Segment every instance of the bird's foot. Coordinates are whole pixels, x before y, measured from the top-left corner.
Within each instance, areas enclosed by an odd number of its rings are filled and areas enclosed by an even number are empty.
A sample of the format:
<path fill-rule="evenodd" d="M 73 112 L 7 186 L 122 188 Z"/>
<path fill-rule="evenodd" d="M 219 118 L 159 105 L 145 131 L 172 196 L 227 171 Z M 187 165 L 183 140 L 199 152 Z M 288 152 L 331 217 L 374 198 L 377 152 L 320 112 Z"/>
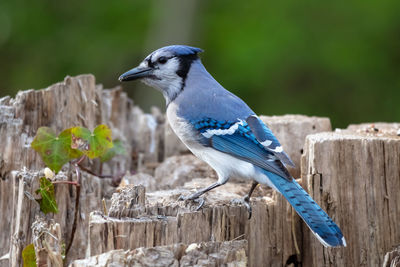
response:
<path fill-rule="evenodd" d="M 234 199 L 230 202 L 233 204 L 244 205 L 246 208 L 248 212 L 248 218 L 250 221 L 252 214 L 252 208 L 250 203 L 250 199 L 248 195 L 247 195 L 240 199 Z"/>
<path fill-rule="evenodd" d="M 199 204 L 196 208 L 195 211 L 197 211 L 201 209 L 205 202 L 204 198 L 197 196 L 197 194 L 196 193 L 188 196 L 181 195 L 178 199 L 178 201 L 190 201 L 195 202 Z"/>

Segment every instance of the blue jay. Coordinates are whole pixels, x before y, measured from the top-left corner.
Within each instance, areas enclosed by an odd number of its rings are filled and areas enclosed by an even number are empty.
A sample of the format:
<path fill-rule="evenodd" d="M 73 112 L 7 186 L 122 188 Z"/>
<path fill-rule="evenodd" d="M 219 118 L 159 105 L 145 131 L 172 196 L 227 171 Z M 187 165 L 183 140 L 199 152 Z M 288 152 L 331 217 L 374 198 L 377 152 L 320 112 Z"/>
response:
<path fill-rule="evenodd" d="M 184 200 L 191 200 L 200 202 L 199 209 L 204 202 L 200 196 L 209 191 L 226 183 L 230 177 L 236 177 L 253 181 L 250 192 L 243 199 L 251 215 L 250 196 L 258 183 L 270 186 L 279 192 L 285 197 L 323 245 L 333 247 L 347 245 L 340 229 L 295 180 L 289 173 L 285 166 L 293 166 L 293 163 L 271 131 L 249 107 L 238 97 L 225 89 L 207 72 L 198 55 L 202 50 L 198 48 L 181 45 L 173 45 L 158 49 L 146 57 L 139 66 L 128 71 L 119 77 L 119 81 L 141 80 L 146 84 L 159 90 L 165 96 L 167 108 L 166 112 L 169 123 L 176 134 L 192 153 L 210 165 L 216 172 L 218 176 L 217 182 L 188 196 L 180 197 Z"/>

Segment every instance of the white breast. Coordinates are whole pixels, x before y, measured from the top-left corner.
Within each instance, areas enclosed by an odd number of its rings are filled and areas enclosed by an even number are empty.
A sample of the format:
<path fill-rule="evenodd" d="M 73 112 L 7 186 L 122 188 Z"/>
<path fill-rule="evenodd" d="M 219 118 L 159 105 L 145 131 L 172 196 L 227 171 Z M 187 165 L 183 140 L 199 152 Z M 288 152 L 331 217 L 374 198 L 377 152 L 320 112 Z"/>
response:
<path fill-rule="evenodd" d="M 168 106 L 166 113 L 168 121 L 171 127 L 175 133 L 186 146 L 190 149 L 190 145 L 198 139 L 198 137 L 194 135 L 195 131 L 194 132 L 194 127 L 188 122 L 182 118 L 178 117 L 177 114 L 177 105 L 173 102 L 171 102 Z"/>

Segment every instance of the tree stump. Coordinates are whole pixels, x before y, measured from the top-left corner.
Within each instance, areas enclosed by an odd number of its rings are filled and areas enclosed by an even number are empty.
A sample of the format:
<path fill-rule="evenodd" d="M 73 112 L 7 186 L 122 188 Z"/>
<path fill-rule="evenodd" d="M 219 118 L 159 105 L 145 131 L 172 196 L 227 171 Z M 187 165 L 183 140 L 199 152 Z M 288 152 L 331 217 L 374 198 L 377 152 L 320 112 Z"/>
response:
<path fill-rule="evenodd" d="M 9 214 L 11 230 L 8 234 L 8 239 L 10 243 L 10 266 L 21 266 L 22 262 L 21 253 L 25 246 L 34 241 L 34 233 L 31 225 L 41 217 L 45 223 L 52 219 L 60 225 L 62 241 L 67 245 L 71 242 L 72 236 L 72 227 L 75 211 L 76 191 L 71 185 L 59 184 L 55 185 L 55 195 L 59 210 L 59 213 L 45 215 L 41 212 L 38 204 L 33 198 L 41 198 L 34 193 L 39 187 L 39 178 L 44 176 L 42 171 L 33 171 L 24 170 L 13 172 L 13 191 L 10 192 L 13 213 Z M 109 179 L 101 179 L 84 173 L 82 177 L 80 203 L 76 230 L 73 238 L 73 242 L 70 250 L 66 257 L 67 262 L 72 259 L 84 257 L 87 244 L 88 220 L 91 211 L 101 209 L 102 205 L 101 200 L 109 195 L 115 190 Z M 54 179 L 61 181 L 72 180 L 64 172 L 60 172 Z"/>
<path fill-rule="evenodd" d="M 92 129 L 99 124 L 106 124 L 113 130 L 113 137 L 122 140 L 127 151 L 127 156 L 114 158 L 109 162 L 103 164 L 103 173 L 112 174 L 139 169 L 138 158 L 157 163 L 162 152 L 163 115 L 155 109 L 152 114 L 145 114 L 137 107 L 133 103 L 121 89 L 103 90 L 101 85 L 96 85 L 94 75 L 82 75 L 75 77 L 66 77 L 64 81 L 41 90 L 31 90 L 19 92 L 15 98 L 4 97 L 0 99 L 0 172 L 0 224 L 3 228 L 0 232 L 0 258 L 8 253 L 10 259 L 0 260 L 0 264 L 6 266 L 10 265 L 19 266 L 21 262 L 21 249 L 32 242 L 30 226 L 39 211 L 34 202 L 27 197 L 25 192 L 33 193 L 33 185 L 28 182 L 33 177 L 37 178 L 38 172 L 44 165 L 39 156 L 30 146 L 38 128 L 42 126 L 50 127 L 57 132 L 72 126 L 82 126 Z M 87 174 L 83 179 L 80 214 L 83 228 L 77 227 L 77 235 L 85 238 L 78 238 L 66 259 L 83 257 L 85 252 L 87 235 L 86 229 L 88 225 L 85 221 L 89 215 L 88 210 L 92 211 L 101 208 L 101 198 L 111 197 L 108 191 L 110 187 L 110 181 L 102 181 Z M 75 190 L 71 190 L 69 186 L 58 185 L 56 189 L 62 215 L 55 216 L 60 223 L 63 237 L 68 243 L 74 211 Z M 66 165 L 64 175 L 71 179 L 72 175 Z M 100 164 L 94 163 L 93 170 L 99 172 Z M 144 136 L 148 136 L 148 141 L 144 142 Z M 25 166 L 28 171 L 21 171 Z"/>
<path fill-rule="evenodd" d="M 63 260 L 62 255 L 63 251 L 62 244 L 63 239 L 62 238 L 61 229 L 59 224 L 52 221 L 48 222 L 42 218 L 39 217 L 32 223 L 33 239 L 35 250 L 37 266 L 56 267 L 63 266 Z"/>
<path fill-rule="evenodd" d="M 89 232 L 89 255 L 94 256 L 110 251 L 121 249 L 125 250 L 143 247 L 150 247 L 170 245 L 181 243 L 187 244 L 213 241 L 220 242 L 246 239 L 248 243 L 249 266 L 279 266 L 284 262 L 296 261 L 296 243 L 301 250 L 301 239 L 299 230 L 298 217 L 293 215 L 292 210 L 285 200 L 268 190 L 261 193 L 270 196 L 256 197 L 252 200 L 253 214 L 251 221 L 247 219 L 248 213 L 244 206 L 230 203 L 232 199 L 242 197 L 251 185 L 231 183 L 208 193 L 205 197 L 206 205 L 199 211 L 194 211 L 195 204 L 181 202 L 177 200 L 180 195 L 190 193 L 189 189 L 199 188 L 211 183 L 212 179 L 195 179 L 191 183 L 187 183 L 184 189 L 157 191 L 146 194 L 145 206 L 143 203 L 143 189 L 123 188 L 120 193 L 114 194 L 112 207 L 109 213 L 115 217 L 107 216 L 97 213 L 92 213 L 90 217 Z"/>
<path fill-rule="evenodd" d="M 385 254 L 384 260 L 383 267 L 400 267 L 400 246 Z"/>
<path fill-rule="evenodd" d="M 399 225 L 400 217 L 400 137 L 394 134 L 363 130 L 354 128 L 350 130 L 338 131 L 334 133 L 321 133 L 307 136 L 305 147 L 305 154 L 302 160 L 302 176 L 305 186 L 315 200 L 332 218 L 342 228 L 348 247 L 336 249 L 322 247 L 316 239 L 311 237 L 310 231 L 304 227 L 303 231 L 307 232 L 303 241 L 309 244 L 309 248 L 303 251 L 303 261 L 305 266 L 382 266 L 384 254 L 393 246 L 400 244 L 400 229 Z"/>
<path fill-rule="evenodd" d="M 92 267 L 130 266 L 153 267 L 161 267 L 168 266 L 175 267 L 184 266 L 188 267 L 195 266 L 232 266 L 245 267 L 248 263 L 248 259 L 246 255 L 247 242 L 243 240 L 226 242 L 212 242 L 194 243 L 187 245 L 181 243 L 168 246 L 160 246 L 149 248 L 139 248 L 127 251 L 121 250 L 114 250 L 82 260 L 75 260 L 69 267 Z"/>

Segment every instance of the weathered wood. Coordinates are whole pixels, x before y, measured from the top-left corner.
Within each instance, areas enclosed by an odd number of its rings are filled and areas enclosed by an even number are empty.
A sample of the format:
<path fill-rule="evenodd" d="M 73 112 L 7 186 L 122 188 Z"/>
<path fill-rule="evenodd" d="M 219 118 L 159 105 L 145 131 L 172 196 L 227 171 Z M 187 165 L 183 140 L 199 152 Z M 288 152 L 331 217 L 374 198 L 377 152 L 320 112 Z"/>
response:
<path fill-rule="evenodd" d="M 101 86 L 96 86 L 94 76 L 90 75 L 82 75 L 75 77 L 66 77 L 64 81 L 53 85 L 43 90 L 31 90 L 19 92 L 15 98 L 5 97 L 0 99 L 0 171 L 0 224 L 3 228 L 0 232 L 0 257 L 8 253 L 15 242 L 18 248 L 10 255 L 17 266 L 21 261 L 19 250 L 31 242 L 30 225 L 39 211 L 33 202 L 24 197 L 24 192 L 33 190 L 31 184 L 24 184 L 28 178 L 23 178 L 20 171 L 24 166 L 31 170 L 39 170 L 45 166 L 39 156 L 30 146 L 38 128 L 42 126 L 47 126 L 52 128 L 57 132 L 72 126 L 83 126 L 93 129 L 97 124 L 108 124 L 113 132 L 113 137 L 122 140 L 127 151 L 127 156 L 115 158 L 108 163 L 102 164 L 103 173 L 114 174 L 131 170 L 137 170 L 139 166 L 138 158 L 146 159 L 153 162 L 157 161 L 162 150 L 163 144 L 163 115 L 155 109 L 151 114 L 145 114 L 137 107 L 133 103 L 121 89 L 103 90 Z M 80 223 L 76 233 L 77 237 L 66 259 L 80 257 L 84 255 L 87 242 L 87 226 L 88 212 L 102 207 L 101 198 L 111 198 L 110 188 L 110 181 L 93 178 L 89 175 L 84 175 L 81 196 Z M 56 189 L 60 207 L 60 213 L 54 217 L 60 224 L 63 236 L 67 244 L 70 236 L 74 212 L 75 190 L 69 186 L 57 185 Z M 73 177 L 67 164 L 63 170 L 70 181 Z M 99 162 L 94 161 L 93 170 L 98 172 L 100 168 Z M 148 142 L 143 139 L 147 135 L 152 136 Z M 20 174 L 12 175 L 12 171 L 19 171 Z M 36 177 L 32 172 L 27 172 Z M 141 166 L 147 166 L 143 162 Z M 138 121 L 138 125 L 133 124 Z M 0 264 L 6 262 L 2 260 Z"/>
<path fill-rule="evenodd" d="M 108 212 L 108 216 L 116 218 L 122 218 L 127 217 L 134 218 L 144 213 L 145 199 L 145 187 L 141 186 L 133 186 L 129 185 L 118 189 L 118 193 L 114 193 L 111 199 L 111 206 Z"/>
<path fill-rule="evenodd" d="M 182 187 L 185 183 L 190 181 L 194 178 L 208 177 L 209 178 L 216 178 L 216 174 L 214 170 L 207 164 L 190 153 L 189 155 L 175 156 L 170 157 L 165 159 L 155 170 L 154 175 L 154 179 L 156 183 L 158 189 L 170 189 Z"/>
<path fill-rule="evenodd" d="M 8 233 L 11 247 L 10 252 L 10 266 L 20 266 L 22 262 L 21 253 L 24 247 L 33 241 L 34 237 L 31 226 L 38 216 L 44 216 L 41 212 L 38 204 L 33 198 L 40 198 L 35 192 L 39 187 L 39 178 L 44 176 L 42 171 L 29 171 L 25 169 L 21 171 L 14 171 L 12 176 L 13 180 L 13 192 L 11 192 L 12 208 L 13 213 L 9 214 L 11 221 L 11 232 Z M 114 189 L 108 179 L 100 179 L 91 175 L 83 174 L 82 177 L 79 216 L 77 223 L 77 227 L 71 248 L 67 256 L 67 262 L 72 259 L 84 256 L 87 245 L 88 219 L 91 211 L 101 209 L 102 206 L 101 199 L 111 194 Z M 60 226 L 63 242 L 67 245 L 71 242 L 72 234 L 72 223 L 74 219 L 75 209 L 76 191 L 71 185 L 59 184 L 55 184 L 55 191 L 56 200 L 59 208 L 59 213 L 55 214 L 49 214 L 45 217 L 54 219 Z M 61 181 L 76 179 L 63 172 L 59 172 L 55 177 L 56 180 Z"/>
<path fill-rule="evenodd" d="M 121 266 L 161 267 L 168 266 L 216 266 L 230 266 L 245 267 L 249 263 L 246 255 L 247 247 L 247 242 L 244 240 L 236 240 L 238 241 L 220 242 L 193 243 L 189 245 L 185 245 L 181 243 L 168 246 L 159 246 L 151 248 L 139 248 L 127 251 L 121 250 L 114 250 L 98 255 L 93 256 L 87 259 L 77 260 L 72 263 L 69 267 L 85 267 L 98 266 L 102 267 Z"/>
<path fill-rule="evenodd" d="M 52 221 L 48 222 L 43 218 L 39 217 L 32 223 L 33 239 L 33 243 L 35 248 L 36 260 L 37 266 L 58 267 L 63 266 L 63 260 L 62 255 L 63 251 L 61 229 L 59 224 Z"/>
<path fill-rule="evenodd" d="M 355 132 L 365 134 L 371 134 L 377 136 L 398 136 L 398 132 L 400 129 L 400 123 L 393 123 L 378 122 L 374 123 L 370 123 L 352 124 L 348 126 L 346 130 L 350 131 L 351 132 Z"/>
<path fill-rule="evenodd" d="M 3 140 L 0 144 L 0 180 L 1 204 L 0 223 L 3 228 L 0 234 L 0 255 L 7 253 L 9 249 L 12 216 L 9 215 L 13 213 L 12 207 L 13 203 L 8 199 L 12 199 L 12 194 L 13 183 L 11 175 L 11 171 L 27 167 L 31 169 L 39 169 L 43 165 L 37 153 L 30 148 L 30 144 L 37 130 L 41 126 L 49 126 L 58 131 L 73 125 L 84 125 L 88 127 L 93 127 L 96 123 L 96 112 L 97 106 L 93 103 L 98 103 L 100 98 L 95 89 L 94 77 L 90 75 L 74 78 L 67 77 L 64 82 L 56 84 L 44 90 L 37 91 L 31 90 L 18 93 L 14 99 L 7 97 L 0 99 L 0 140 Z"/>
<path fill-rule="evenodd" d="M 384 254 L 393 246 L 400 243 L 400 196 L 400 138 L 395 135 L 386 135 L 346 131 L 331 133 L 322 133 L 308 136 L 306 141 L 305 152 L 302 162 L 302 175 L 303 181 L 311 195 L 342 229 L 348 246 L 346 248 L 332 249 L 323 248 L 315 238 L 311 237 L 310 231 L 304 227 L 303 231 L 309 233 L 304 236 L 304 242 L 309 244 L 309 249 L 303 250 L 303 261 L 306 266 L 382 266 Z"/>
<path fill-rule="evenodd" d="M 121 191 L 122 197 L 112 197 L 120 206 L 120 212 L 114 212 L 118 218 L 113 218 L 97 213 L 91 213 L 89 229 L 90 255 L 96 255 L 112 250 L 122 249 L 126 250 L 141 247 L 150 247 L 180 243 L 186 244 L 213 241 L 219 242 L 239 239 L 247 239 L 249 246 L 249 256 L 250 266 L 280 266 L 289 259 L 295 260 L 296 251 L 293 234 L 297 236 L 297 244 L 301 250 L 301 242 L 297 216 L 292 216 L 292 210 L 285 200 L 269 191 L 269 196 L 253 198 L 253 216 L 251 220 L 247 219 L 248 213 L 244 206 L 230 203 L 232 199 L 242 197 L 248 190 L 250 185 L 230 183 L 209 193 L 205 196 L 206 204 L 200 211 L 193 211 L 197 204 L 176 201 L 181 194 L 187 194 L 192 190 L 210 184 L 212 179 L 202 179 L 196 179 L 185 185 L 185 189 L 179 189 L 153 192 L 146 195 L 146 202 L 145 209 L 139 208 L 140 204 L 136 199 L 141 199 L 140 190 L 129 189 Z M 127 218 L 120 217 L 121 213 L 134 215 L 134 217 Z M 128 206 L 132 206 L 132 212 L 126 210 Z M 131 202 L 126 196 L 131 192 Z M 292 219 L 294 223 L 294 234 L 292 230 Z M 120 203 L 130 203 L 125 205 Z"/>
<path fill-rule="evenodd" d="M 400 246 L 398 246 L 398 247 L 389 252 L 386 253 L 384 258 L 383 267 L 400 267 Z"/>

